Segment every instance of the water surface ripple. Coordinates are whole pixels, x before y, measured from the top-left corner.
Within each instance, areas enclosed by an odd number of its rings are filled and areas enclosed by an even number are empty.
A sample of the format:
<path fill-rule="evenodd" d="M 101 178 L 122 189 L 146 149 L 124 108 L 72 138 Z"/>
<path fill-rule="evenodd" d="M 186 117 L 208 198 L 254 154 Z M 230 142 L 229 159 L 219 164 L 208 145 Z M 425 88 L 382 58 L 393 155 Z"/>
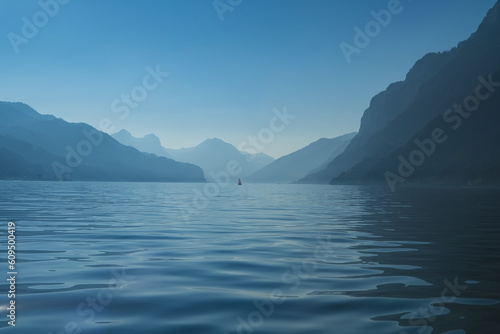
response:
<path fill-rule="evenodd" d="M 492 189 L 439 189 L 409 188 L 393 193 L 382 187 L 287 185 L 230 185 L 217 191 L 216 196 L 196 197 L 194 189 L 203 192 L 205 184 L 56 182 L 24 182 L 0 181 L 0 246 L 4 253 L 0 271 L 7 275 L 7 222 L 15 221 L 17 242 L 16 329 L 9 328 L 6 308 L 8 285 L 5 278 L 0 285 L 0 331 L 16 333 L 281 333 L 454 333 L 500 333 L 500 191 Z"/>

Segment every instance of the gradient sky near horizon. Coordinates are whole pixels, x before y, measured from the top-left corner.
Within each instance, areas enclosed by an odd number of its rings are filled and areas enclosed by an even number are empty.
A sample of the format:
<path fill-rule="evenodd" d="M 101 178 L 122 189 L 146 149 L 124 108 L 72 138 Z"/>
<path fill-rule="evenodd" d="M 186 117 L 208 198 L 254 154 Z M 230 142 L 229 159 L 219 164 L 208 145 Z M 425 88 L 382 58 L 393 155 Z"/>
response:
<path fill-rule="evenodd" d="M 449 50 L 474 32 L 496 0 L 401 0 L 402 12 L 393 16 L 391 20 L 361 53 L 353 55 L 351 64 L 347 62 L 339 46 L 342 42 L 353 44 L 355 26 L 363 27 L 373 19 L 369 12 L 386 9 L 390 0 L 353 1 L 348 0 L 242 0 L 240 5 L 225 13 L 222 22 L 211 0 L 107 0 L 73 0 L 59 7 L 59 11 L 25 44 L 19 45 L 19 52 L 15 54 L 8 36 L 9 32 L 22 36 L 23 16 L 31 22 L 41 9 L 39 1 L 0 1 L 0 100 L 25 102 L 42 114 L 52 114 L 71 122 L 85 122 L 97 127 L 103 118 L 111 119 L 117 130 L 124 129 L 139 137 L 151 133 L 157 134 L 166 148 L 193 147 L 206 139 L 216 137 L 238 146 L 249 136 L 255 136 L 267 126 L 274 115 L 272 109 L 286 109 L 297 117 L 265 147 L 264 152 L 276 157 L 290 153 L 322 137 L 330 138 L 358 130 L 361 117 L 374 95 L 384 90 L 391 82 L 403 80 L 414 63 L 427 53 Z M 158 66 L 170 75 L 123 119 L 113 112 L 112 103 L 141 83 L 149 67 Z M 40 0 L 47 3 L 56 0 Z"/>

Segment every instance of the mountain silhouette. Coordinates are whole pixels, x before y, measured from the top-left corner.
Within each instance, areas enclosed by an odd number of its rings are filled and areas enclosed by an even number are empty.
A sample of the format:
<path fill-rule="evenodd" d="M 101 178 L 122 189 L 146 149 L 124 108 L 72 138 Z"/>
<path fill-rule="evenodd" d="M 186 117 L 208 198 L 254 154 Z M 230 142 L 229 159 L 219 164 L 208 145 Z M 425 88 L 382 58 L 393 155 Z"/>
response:
<path fill-rule="evenodd" d="M 309 175 L 300 181 L 304 183 L 358 183 L 363 181 L 378 182 L 385 182 L 385 172 L 397 170 L 399 162 L 397 156 L 410 154 L 415 148 L 414 141 L 418 138 L 429 137 L 433 126 L 439 124 L 439 119 L 443 119 L 444 113 L 455 105 L 463 104 L 468 96 L 474 96 L 476 88 L 485 81 L 499 81 L 498 72 L 500 68 L 500 5 L 498 1 L 489 12 L 475 33 L 448 52 L 428 54 L 418 61 L 409 72 L 404 81 L 391 84 L 386 90 L 373 98 L 368 109 L 364 113 L 358 135 L 353 139 L 346 149 L 323 170 Z M 496 122 L 495 115 L 488 112 L 489 108 L 494 109 L 497 97 L 492 93 L 490 99 L 482 104 L 480 109 L 485 111 L 469 123 L 471 128 L 450 135 L 450 142 L 439 146 L 439 150 L 429 161 L 439 161 L 440 167 L 431 172 L 431 164 L 422 165 L 421 172 L 413 178 L 405 178 L 405 182 L 420 181 L 424 178 L 429 182 L 445 182 L 446 180 L 469 184 L 478 182 L 481 177 L 481 170 L 488 171 L 489 179 L 493 179 L 498 170 L 495 166 L 496 154 L 483 147 L 457 152 L 457 148 L 451 148 L 465 138 L 471 142 L 486 142 L 485 137 L 492 141 L 496 138 L 490 127 L 485 123 Z M 445 159 L 453 150 L 462 157 L 458 160 L 454 158 Z M 471 130 L 476 122 L 484 122 L 485 128 L 477 127 L 475 133 Z M 467 171 L 462 169 L 463 165 L 455 165 L 457 161 L 472 167 Z M 488 144 L 499 146 L 496 140 Z M 450 124 L 440 124 L 448 129 Z M 458 173 L 460 177 L 453 177 Z M 424 169 L 429 171 L 423 174 Z"/>
<path fill-rule="evenodd" d="M 245 177 L 264 167 L 275 160 L 273 158 L 263 153 L 252 154 L 238 150 L 236 147 L 217 138 L 208 139 L 194 147 L 178 149 L 170 149 L 162 147 L 159 139 L 153 133 L 142 138 L 133 137 L 128 131 L 123 130 L 112 135 L 112 136 L 123 144 L 128 145 L 142 151 L 168 157 L 177 161 L 191 163 L 201 167 L 205 174 L 205 178 L 210 181 L 215 181 L 211 176 L 212 172 L 216 174 L 227 169 L 227 164 L 232 161 L 236 162 L 241 169 L 241 173 L 234 177 L 235 181 L 239 177 Z"/>
<path fill-rule="evenodd" d="M 177 162 L 171 159 L 143 153 L 133 148 L 121 144 L 110 136 L 84 123 L 70 123 L 50 115 L 41 115 L 27 105 L 22 103 L 0 102 L 0 156 L 2 163 L 0 169 L 0 178 L 5 179 L 73 180 L 112 181 L 151 181 L 204 182 L 203 171 L 195 165 Z"/>
<path fill-rule="evenodd" d="M 295 182 L 312 172 L 319 169 L 325 168 L 327 164 L 344 151 L 344 150 L 356 133 L 352 133 L 331 139 L 323 138 L 299 150 L 276 160 L 248 177 L 247 180 L 253 182 L 280 183 L 290 183 Z"/>

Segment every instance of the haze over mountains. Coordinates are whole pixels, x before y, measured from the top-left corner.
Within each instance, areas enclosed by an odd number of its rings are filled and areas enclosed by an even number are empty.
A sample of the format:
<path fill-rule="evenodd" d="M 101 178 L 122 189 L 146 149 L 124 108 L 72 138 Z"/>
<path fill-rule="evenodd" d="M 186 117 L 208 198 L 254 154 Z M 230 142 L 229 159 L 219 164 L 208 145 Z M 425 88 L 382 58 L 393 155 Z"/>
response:
<path fill-rule="evenodd" d="M 166 156 L 165 148 L 162 145 L 159 138 L 153 134 L 146 135 L 142 138 L 137 138 L 133 136 L 126 130 L 122 130 L 111 135 L 115 139 L 119 142 L 125 145 L 133 147 L 142 152 L 150 153 L 154 154 L 158 156 Z"/>
<path fill-rule="evenodd" d="M 241 169 L 241 173 L 233 179 L 237 180 L 240 177 L 245 177 L 251 174 L 274 161 L 275 159 L 263 153 L 251 154 L 240 151 L 230 144 L 216 138 L 206 140 L 195 147 L 179 149 L 170 149 L 162 147 L 161 143 L 158 137 L 153 134 L 150 134 L 142 138 L 133 137 L 127 130 L 121 130 L 111 136 L 123 144 L 131 146 L 141 151 L 167 157 L 177 161 L 195 164 L 203 169 L 206 180 L 213 181 L 211 174 L 226 170 L 228 162 L 235 161 Z"/>
<path fill-rule="evenodd" d="M 143 153 L 133 148 L 120 144 L 110 136 L 84 123 L 70 123 L 49 115 L 41 115 L 27 105 L 20 103 L 0 102 L 0 178 L 5 179 L 71 180 L 112 181 L 166 181 L 189 182 L 204 182 L 203 172 L 200 168 L 191 164 L 181 163 L 165 158 Z"/>
<path fill-rule="evenodd" d="M 394 191 L 395 186 L 408 182 L 419 182 L 455 184 L 498 184 L 500 179 L 500 140 L 498 128 L 500 101 L 500 4 L 498 1 L 489 12 L 477 31 L 470 38 L 448 52 L 428 54 L 415 64 L 404 81 L 391 84 L 386 90 L 373 98 L 369 107 L 363 115 L 359 132 L 343 152 L 324 169 L 301 179 L 302 183 L 340 183 L 387 182 Z M 430 137 L 435 144 L 428 142 Z"/>
<path fill-rule="evenodd" d="M 0 178 L 59 180 L 174 181 L 201 182 L 213 180 L 212 174 L 225 170 L 229 161 L 235 161 L 242 170 L 237 176 L 250 182 L 347 184 L 370 183 L 387 183 L 392 190 L 405 183 L 419 183 L 473 185 L 485 185 L 500 184 L 500 132 L 498 126 L 500 119 L 500 3 L 498 1 L 472 36 L 448 52 L 427 54 L 410 69 L 404 81 L 393 83 L 372 99 L 361 120 L 360 131 L 331 139 L 321 139 L 293 153 L 276 160 L 262 153 L 252 155 L 238 150 L 232 145 L 216 138 L 206 140 L 195 147 L 180 149 L 166 149 L 154 134 L 137 139 L 124 130 L 110 136 L 82 123 L 69 123 L 49 115 L 41 115 L 27 105 L 20 103 L 0 102 Z"/>
<path fill-rule="evenodd" d="M 292 183 L 297 181 L 314 171 L 325 168 L 327 164 L 343 152 L 345 148 L 357 133 L 352 133 L 331 139 L 323 138 L 297 151 L 278 159 L 249 176 L 246 180 L 252 182 L 277 183 Z"/>

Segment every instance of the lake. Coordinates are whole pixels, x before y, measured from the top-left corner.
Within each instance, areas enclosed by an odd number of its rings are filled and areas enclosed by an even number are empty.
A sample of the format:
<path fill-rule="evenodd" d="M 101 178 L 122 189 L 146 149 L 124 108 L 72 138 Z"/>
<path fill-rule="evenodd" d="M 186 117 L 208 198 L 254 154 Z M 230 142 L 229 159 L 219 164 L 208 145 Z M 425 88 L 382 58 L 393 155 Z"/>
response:
<path fill-rule="evenodd" d="M 493 189 L 437 188 L 402 188 L 393 194 L 385 187 L 245 184 L 222 187 L 212 184 L 54 182 L 26 182 L 0 181 L 1 271 L 6 279 L 9 271 L 7 260 L 8 222 L 14 221 L 16 238 L 15 329 L 8 324 L 9 282 L 4 279 L 0 290 L 0 332 L 23 333 L 257 333 L 399 333 L 500 333 L 500 191 Z"/>

